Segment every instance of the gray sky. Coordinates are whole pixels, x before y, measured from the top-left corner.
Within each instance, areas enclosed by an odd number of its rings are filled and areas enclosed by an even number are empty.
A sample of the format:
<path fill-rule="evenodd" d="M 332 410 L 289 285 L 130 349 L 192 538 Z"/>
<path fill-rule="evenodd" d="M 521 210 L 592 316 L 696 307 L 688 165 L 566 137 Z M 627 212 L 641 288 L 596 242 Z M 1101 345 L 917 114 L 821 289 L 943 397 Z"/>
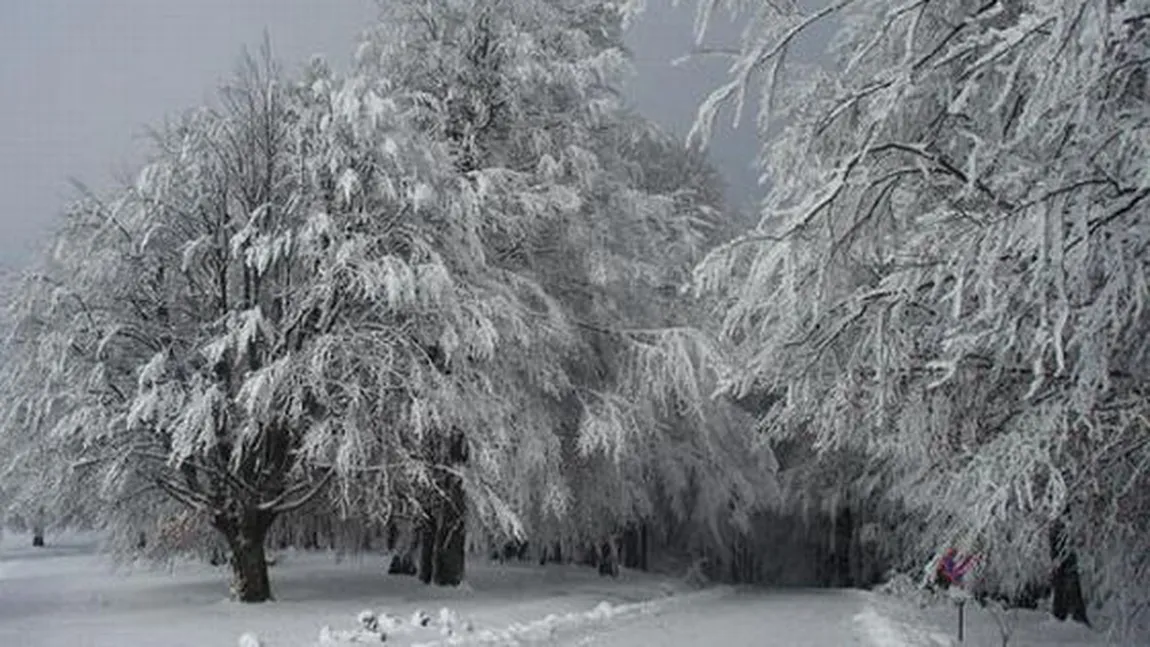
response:
<path fill-rule="evenodd" d="M 265 28 L 270 32 L 276 53 L 290 70 L 318 52 L 340 67 L 349 58 L 358 34 L 376 15 L 372 1 L 364 0 L 5 0 L 0 19 L 0 191 L 0 266 L 22 266 L 73 192 L 67 180 L 74 177 L 95 188 L 107 186 L 115 172 L 130 170 L 140 161 L 143 129 L 168 115 L 203 103 L 220 81 L 230 74 L 241 48 L 258 46 Z M 693 2 L 686 1 L 677 9 L 655 0 L 629 35 L 638 70 L 633 87 L 633 99 L 642 112 L 685 135 L 701 97 L 722 77 L 723 65 L 671 67 L 669 61 L 690 47 Z M 747 128 L 737 136 L 728 130 L 717 134 L 713 155 L 732 186 L 731 197 L 741 202 L 751 195 L 754 178 L 748 166 L 756 148 Z"/>
<path fill-rule="evenodd" d="M 685 137 L 693 122 L 699 105 L 713 89 L 725 80 L 728 63 L 715 58 L 695 59 L 674 67 L 671 62 L 689 52 L 694 44 L 694 0 L 679 0 L 679 7 L 672 7 L 668 0 L 647 0 L 648 9 L 628 31 L 628 44 L 632 51 L 636 74 L 629 89 L 634 103 L 643 114 Z M 709 148 L 712 160 L 722 173 L 728 185 L 728 197 L 736 207 L 758 197 L 756 172 L 752 164 L 759 149 L 753 121 L 757 107 L 752 96 L 751 104 L 745 107 L 739 127 L 735 129 L 732 121 L 733 111 L 724 110 L 716 120 L 712 139 Z M 706 32 L 705 44 L 735 46 L 740 30 L 717 12 Z"/>

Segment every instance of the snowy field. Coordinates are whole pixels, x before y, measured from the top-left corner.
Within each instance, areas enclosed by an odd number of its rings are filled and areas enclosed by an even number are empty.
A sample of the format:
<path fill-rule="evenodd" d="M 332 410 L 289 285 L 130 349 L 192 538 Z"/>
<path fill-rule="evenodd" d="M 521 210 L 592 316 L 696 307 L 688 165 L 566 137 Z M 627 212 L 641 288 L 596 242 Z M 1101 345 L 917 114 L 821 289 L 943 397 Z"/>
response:
<path fill-rule="evenodd" d="M 0 541 L 0 647 L 234 647 L 249 633 L 264 647 L 308 647 L 378 642 L 379 635 L 361 630 L 357 615 L 371 609 L 391 645 L 507 645 L 707 647 L 735 646 L 953 646 L 954 608 L 923 608 L 894 598 L 857 591 L 739 591 L 725 586 L 695 591 L 675 579 L 627 572 L 617 579 L 601 578 L 590 568 L 472 563 L 467 586 L 452 590 L 428 589 L 409 577 L 387 576 L 381 555 L 335 561 L 330 554 L 285 553 L 272 570 L 275 603 L 242 606 L 225 600 L 226 572 L 203 564 L 183 563 L 170 568 L 113 568 L 95 553 L 96 541 L 90 537 L 49 537 L 48 548 L 32 549 L 28 536 L 8 534 Z M 1101 645 L 1090 632 L 1029 612 L 1010 618 L 1015 630 L 1009 645 Z M 970 611 L 966 645 L 1002 645 L 995 617 L 978 609 Z"/>

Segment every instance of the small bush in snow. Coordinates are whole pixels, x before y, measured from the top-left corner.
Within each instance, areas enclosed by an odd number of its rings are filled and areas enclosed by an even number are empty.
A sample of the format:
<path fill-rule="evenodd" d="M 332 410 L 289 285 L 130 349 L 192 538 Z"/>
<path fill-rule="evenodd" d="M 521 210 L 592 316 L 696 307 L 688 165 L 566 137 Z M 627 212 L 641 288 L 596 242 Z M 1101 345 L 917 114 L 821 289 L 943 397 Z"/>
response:
<path fill-rule="evenodd" d="M 243 633 L 238 640 L 238 647 L 264 647 L 263 644 L 255 634 L 251 633 Z"/>

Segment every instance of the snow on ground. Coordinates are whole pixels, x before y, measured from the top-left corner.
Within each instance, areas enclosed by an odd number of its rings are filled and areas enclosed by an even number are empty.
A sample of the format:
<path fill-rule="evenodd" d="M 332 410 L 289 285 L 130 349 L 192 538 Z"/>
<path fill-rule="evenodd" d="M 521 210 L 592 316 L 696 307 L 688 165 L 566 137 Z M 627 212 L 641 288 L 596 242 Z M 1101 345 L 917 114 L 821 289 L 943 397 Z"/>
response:
<path fill-rule="evenodd" d="M 1107 643 L 1102 634 L 1073 622 L 1060 622 L 1044 611 L 1018 609 L 1004 610 L 996 606 L 984 608 L 972 600 L 965 603 L 963 620 L 964 638 L 962 644 L 957 641 L 959 617 L 957 600 L 943 595 L 933 596 L 904 587 L 889 587 L 886 593 L 859 593 L 867 598 L 866 608 L 855 617 L 856 626 L 871 645 L 895 647 L 954 647 L 961 645 L 996 647 L 1096 647 Z"/>
<path fill-rule="evenodd" d="M 240 605 L 225 600 L 227 571 L 199 563 L 180 563 L 171 568 L 115 569 L 95 552 L 98 543 L 91 536 L 49 537 L 49 547 L 34 550 L 27 535 L 9 535 L 0 540 L 0 647 L 335 647 L 379 640 L 382 631 L 389 645 L 440 647 L 452 645 L 503 645 L 707 647 L 771 646 L 804 647 L 954 647 L 954 604 L 945 600 L 925 605 L 908 597 L 856 591 L 748 590 L 718 587 L 697 591 L 669 578 L 626 572 L 618 579 L 602 578 L 592 569 L 570 566 L 495 565 L 478 560 L 469 565 L 468 584 L 458 589 L 429 589 L 410 577 L 385 575 L 386 560 L 380 554 L 336 562 L 330 554 L 293 552 L 283 553 L 271 572 L 275 603 Z M 1011 612 L 1016 627 L 1010 646 L 1086 647 L 1101 644 L 1093 632 L 1031 612 Z M 1002 645 L 994 615 L 970 604 L 967 610 L 967 645 Z"/>
<path fill-rule="evenodd" d="M 170 569 L 115 569 L 94 552 L 97 543 L 92 537 L 48 538 L 48 548 L 32 549 L 27 535 L 7 534 L 0 543 L 0 647 L 233 647 L 246 631 L 258 636 L 265 647 L 314 647 L 323 626 L 349 630 L 356 626 L 356 614 L 367 608 L 409 618 L 420 608 L 435 616 L 445 606 L 464 618 L 473 618 L 476 630 L 534 621 L 549 614 L 591 610 L 603 601 L 616 605 L 662 597 L 687 588 L 654 576 L 627 573 L 616 580 L 600 577 L 590 568 L 566 567 L 497 566 L 478 561 L 470 566 L 468 586 L 448 590 L 425 587 L 412 578 L 386 575 L 386 561 L 380 554 L 336 563 L 330 554 L 284 553 L 271 573 L 275 602 L 245 606 L 227 601 L 227 571 L 198 563 L 181 563 Z"/>
<path fill-rule="evenodd" d="M 690 592 L 685 584 L 649 574 L 625 573 L 617 579 L 601 578 L 593 569 L 571 566 L 496 565 L 478 559 L 469 565 L 468 583 L 456 590 L 425 587 L 413 578 L 385 575 L 387 560 L 381 555 L 347 558 L 337 563 L 329 553 L 282 552 L 271 573 L 275 602 L 245 606 L 227 601 L 227 570 L 187 561 L 168 568 L 115 568 L 96 553 L 97 541 L 92 536 L 48 537 L 48 548 L 32 549 L 28 535 L 8 534 L 0 541 L 0 647 L 233 647 L 245 633 L 258 638 L 264 647 L 315 647 L 325 626 L 333 637 L 345 636 L 358 627 L 357 614 L 364 609 L 409 620 L 420 609 L 437 621 L 443 608 L 471 627 L 473 636 L 508 636 L 508 629 L 536 627 L 551 622 L 561 631 L 580 623 L 594 624 L 641 613 L 646 608 L 637 604 Z M 417 644 L 444 640 L 437 622 L 421 631 L 394 632 L 389 644 Z"/>
<path fill-rule="evenodd" d="M 865 600 L 858 592 L 825 590 L 737 591 L 720 589 L 720 594 L 630 622 L 623 622 L 582 632 L 552 643 L 564 647 L 613 647 L 636 646 L 671 647 L 684 646 L 725 647 L 729 646 L 844 647 L 864 644 L 851 621 L 865 604 Z"/>

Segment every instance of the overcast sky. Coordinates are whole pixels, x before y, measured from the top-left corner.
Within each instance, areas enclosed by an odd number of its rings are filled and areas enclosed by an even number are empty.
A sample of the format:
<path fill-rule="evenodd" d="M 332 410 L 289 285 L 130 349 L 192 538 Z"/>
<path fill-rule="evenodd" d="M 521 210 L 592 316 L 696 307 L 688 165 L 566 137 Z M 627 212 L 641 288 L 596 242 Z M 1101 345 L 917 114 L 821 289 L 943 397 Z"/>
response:
<path fill-rule="evenodd" d="M 203 103 L 231 71 L 242 47 L 257 47 L 266 28 L 271 35 L 276 53 L 290 70 L 318 52 L 340 67 L 349 59 L 358 33 L 376 15 L 372 0 L 5 0 L 0 17 L 0 197 L 0 267 L 25 264 L 31 250 L 41 245 L 55 216 L 73 192 L 67 180 L 74 177 L 96 188 L 107 186 L 115 173 L 131 170 L 141 159 L 143 128 L 172 114 Z M 628 36 L 638 70 L 631 93 L 637 106 L 652 118 L 685 134 L 701 97 L 721 79 L 722 65 L 672 67 L 669 62 L 690 45 L 693 2 L 685 1 L 677 10 L 655 0 Z M 736 135 L 728 131 L 717 136 L 713 155 L 731 185 L 731 196 L 739 202 L 751 197 L 754 176 L 748 168 L 756 147 L 749 131 Z"/>

